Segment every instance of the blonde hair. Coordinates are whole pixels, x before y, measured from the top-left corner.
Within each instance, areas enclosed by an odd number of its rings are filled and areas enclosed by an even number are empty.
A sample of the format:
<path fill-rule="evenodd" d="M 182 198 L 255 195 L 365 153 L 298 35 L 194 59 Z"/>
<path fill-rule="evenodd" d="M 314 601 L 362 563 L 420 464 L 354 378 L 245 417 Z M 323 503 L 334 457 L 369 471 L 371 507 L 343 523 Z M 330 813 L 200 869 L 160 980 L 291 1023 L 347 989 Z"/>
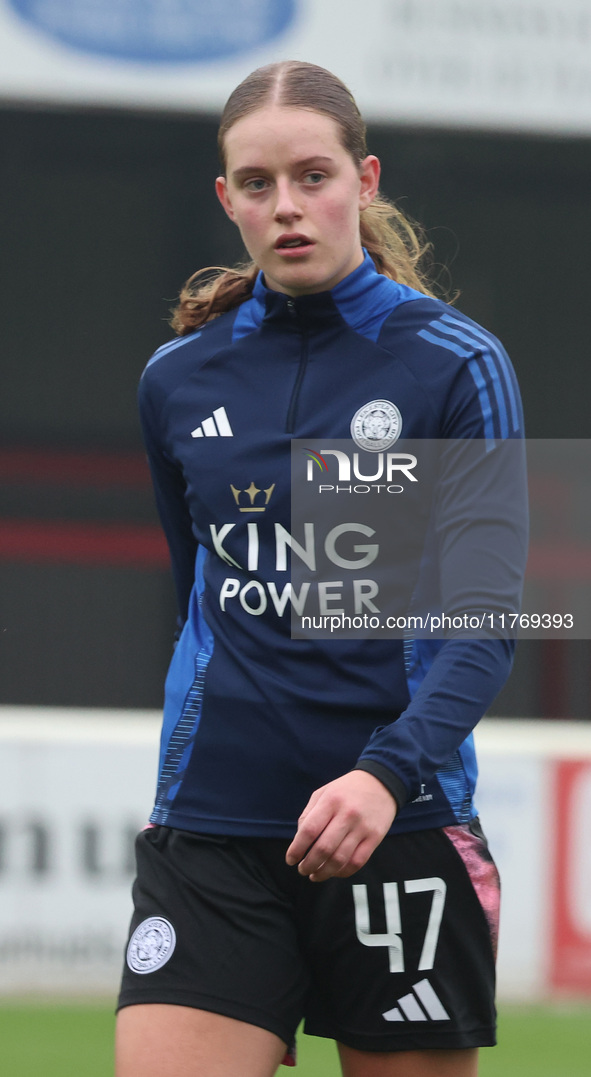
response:
<path fill-rule="evenodd" d="M 225 136 L 229 129 L 243 117 L 268 105 L 308 109 L 328 116 L 335 121 L 340 131 L 343 146 L 358 166 L 367 156 L 366 127 L 353 96 L 343 82 L 323 67 L 300 61 L 285 61 L 262 67 L 251 73 L 230 95 L 222 115 L 218 135 L 218 145 L 222 170 L 226 171 Z M 360 238 L 380 274 L 430 295 L 434 295 L 421 265 L 432 246 L 424 239 L 422 229 L 384 196 L 379 194 L 360 215 Z M 192 275 L 181 290 L 178 306 L 174 309 L 171 325 L 180 335 L 188 333 L 220 314 L 237 306 L 250 297 L 259 269 L 254 261 L 233 267 L 210 267 Z"/>

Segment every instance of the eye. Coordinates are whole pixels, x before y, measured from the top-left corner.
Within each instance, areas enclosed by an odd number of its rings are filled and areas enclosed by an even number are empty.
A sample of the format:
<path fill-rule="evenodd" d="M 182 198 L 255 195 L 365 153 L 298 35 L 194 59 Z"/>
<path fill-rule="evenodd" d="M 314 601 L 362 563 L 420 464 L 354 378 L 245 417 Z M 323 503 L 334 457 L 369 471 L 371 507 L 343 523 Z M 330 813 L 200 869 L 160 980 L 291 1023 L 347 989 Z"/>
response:
<path fill-rule="evenodd" d="M 245 189 L 253 192 L 257 192 L 261 191 L 265 189 L 267 185 L 267 181 L 260 177 L 255 177 L 245 181 L 243 185 Z"/>
<path fill-rule="evenodd" d="M 312 172 L 307 174 L 304 178 L 304 182 L 310 185 L 317 185 L 322 182 L 325 178 L 325 174 L 318 172 Z"/>

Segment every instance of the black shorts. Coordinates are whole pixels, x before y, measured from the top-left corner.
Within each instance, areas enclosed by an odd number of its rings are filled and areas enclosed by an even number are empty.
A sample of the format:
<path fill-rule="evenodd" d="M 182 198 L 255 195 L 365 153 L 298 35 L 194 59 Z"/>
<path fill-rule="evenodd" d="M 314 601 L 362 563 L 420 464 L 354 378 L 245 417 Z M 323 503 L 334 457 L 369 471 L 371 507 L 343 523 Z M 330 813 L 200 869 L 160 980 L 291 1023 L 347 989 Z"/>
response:
<path fill-rule="evenodd" d="M 180 1004 L 212 1011 L 265 1028 L 290 1045 L 302 1017 L 307 1033 L 331 1038 L 359 1050 L 384 1051 L 484 1047 L 495 1043 L 494 966 L 499 900 L 498 874 L 477 821 L 469 825 L 386 837 L 366 866 L 350 878 L 313 883 L 285 865 L 286 840 L 206 836 L 159 826 L 142 831 L 137 840 L 138 875 L 133 892 L 135 906 L 118 1006 L 146 1003 Z"/>

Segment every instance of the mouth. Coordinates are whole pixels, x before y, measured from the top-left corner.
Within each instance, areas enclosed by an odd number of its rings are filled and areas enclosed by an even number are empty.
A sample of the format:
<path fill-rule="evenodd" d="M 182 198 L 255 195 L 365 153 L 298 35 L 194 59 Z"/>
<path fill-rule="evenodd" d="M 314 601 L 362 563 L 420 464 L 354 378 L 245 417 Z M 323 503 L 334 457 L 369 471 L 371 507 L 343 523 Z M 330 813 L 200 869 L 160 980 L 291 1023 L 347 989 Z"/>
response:
<path fill-rule="evenodd" d="M 314 243 L 305 235 L 296 233 L 290 234 L 283 234 L 279 236 L 275 244 L 274 248 L 276 252 L 289 254 L 293 252 L 298 253 L 302 253 L 311 249 Z"/>

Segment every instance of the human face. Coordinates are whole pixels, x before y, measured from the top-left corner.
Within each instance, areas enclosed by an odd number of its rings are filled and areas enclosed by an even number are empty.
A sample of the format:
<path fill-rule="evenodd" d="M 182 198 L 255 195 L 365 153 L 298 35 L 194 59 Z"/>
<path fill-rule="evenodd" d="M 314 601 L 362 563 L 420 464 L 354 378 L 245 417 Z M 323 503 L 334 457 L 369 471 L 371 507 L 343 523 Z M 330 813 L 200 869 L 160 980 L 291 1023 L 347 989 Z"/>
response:
<path fill-rule="evenodd" d="M 216 180 L 216 192 L 227 214 L 238 227 L 250 256 L 263 272 L 268 288 L 294 296 L 329 290 L 361 264 L 364 258 L 361 245 L 359 215 L 372 201 L 377 191 L 380 170 L 378 159 L 370 155 L 358 166 L 342 145 L 339 127 L 332 118 L 308 109 L 268 106 L 246 116 L 235 123 L 225 135 L 227 173 Z"/>

